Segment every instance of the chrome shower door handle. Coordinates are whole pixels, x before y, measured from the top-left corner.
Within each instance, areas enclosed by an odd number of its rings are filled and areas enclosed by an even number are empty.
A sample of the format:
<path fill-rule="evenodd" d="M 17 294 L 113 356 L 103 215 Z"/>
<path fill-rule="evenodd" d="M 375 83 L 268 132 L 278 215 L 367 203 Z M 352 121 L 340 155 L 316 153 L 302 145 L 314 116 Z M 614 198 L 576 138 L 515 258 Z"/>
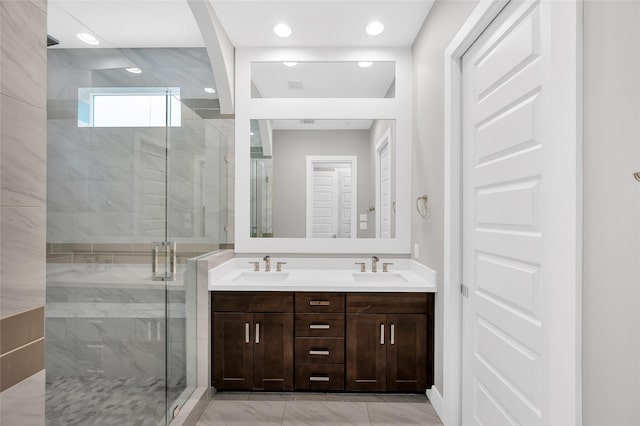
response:
<path fill-rule="evenodd" d="M 166 243 L 169 247 L 170 253 L 170 267 L 169 272 L 167 276 L 167 280 L 174 281 L 176 280 L 177 270 L 177 247 L 176 242 L 170 242 L 170 241 Z"/>
<path fill-rule="evenodd" d="M 165 241 L 161 242 L 152 242 L 152 281 L 173 281 L 176 279 L 177 261 L 176 262 L 177 257 L 176 242 Z M 158 252 L 160 247 L 169 247 L 169 271 L 162 273 L 158 273 Z"/>

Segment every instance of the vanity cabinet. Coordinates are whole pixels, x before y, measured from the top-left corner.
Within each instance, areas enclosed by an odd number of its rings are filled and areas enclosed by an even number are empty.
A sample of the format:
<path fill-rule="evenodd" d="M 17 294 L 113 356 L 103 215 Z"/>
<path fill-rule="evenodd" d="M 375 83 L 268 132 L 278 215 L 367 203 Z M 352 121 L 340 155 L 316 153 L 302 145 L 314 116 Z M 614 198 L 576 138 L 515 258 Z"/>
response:
<path fill-rule="evenodd" d="M 219 390 L 293 390 L 293 293 L 289 292 L 214 292 L 212 296 L 213 318 L 213 361 L 214 385 Z"/>
<path fill-rule="evenodd" d="M 344 362 L 345 354 L 344 350 L 345 316 L 345 293 L 317 293 L 297 292 L 295 298 L 295 388 L 301 390 L 339 391 L 344 389 Z"/>
<path fill-rule="evenodd" d="M 346 301 L 347 340 L 346 361 L 346 391 L 356 391 L 424 392 L 433 383 L 433 295 L 422 293 L 348 293 Z"/>

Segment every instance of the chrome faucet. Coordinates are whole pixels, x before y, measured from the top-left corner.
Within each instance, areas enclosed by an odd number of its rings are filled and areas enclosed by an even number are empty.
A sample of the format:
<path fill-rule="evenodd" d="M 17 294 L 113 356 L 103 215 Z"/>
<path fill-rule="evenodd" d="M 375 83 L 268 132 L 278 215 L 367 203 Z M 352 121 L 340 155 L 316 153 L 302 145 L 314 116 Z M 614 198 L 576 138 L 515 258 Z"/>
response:
<path fill-rule="evenodd" d="M 379 261 L 379 258 L 376 256 L 372 256 L 372 263 L 371 272 L 377 272 L 377 265 Z"/>
<path fill-rule="evenodd" d="M 264 272 L 269 272 L 270 270 L 270 256 L 268 255 L 266 256 L 264 256 L 263 261 L 265 261 L 265 267 Z"/>

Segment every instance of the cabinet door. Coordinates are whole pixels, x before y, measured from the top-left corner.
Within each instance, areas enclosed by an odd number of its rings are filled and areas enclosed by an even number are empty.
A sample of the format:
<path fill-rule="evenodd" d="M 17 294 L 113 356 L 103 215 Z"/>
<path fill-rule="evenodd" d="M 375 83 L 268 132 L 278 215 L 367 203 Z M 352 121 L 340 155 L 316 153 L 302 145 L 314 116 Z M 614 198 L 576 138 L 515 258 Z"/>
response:
<path fill-rule="evenodd" d="M 348 314 L 347 319 L 347 330 L 346 389 L 353 391 L 386 391 L 386 347 L 389 339 L 386 333 L 386 314 Z"/>
<path fill-rule="evenodd" d="M 253 343 L 251 327 L 253 320 L 251 313 L 219 313 L 215 312 L 213 316 L 213 353 L 214 385 L 219 390 L 247 390 L 253 388 Z"/>
<path fill-rule="evenodd" d="M 254 337 L 253 385 L 255 390 L 293 390 L 293 314 L 275 313 L 254 313 Z"/>
<path fill-rule="evenodd" d="M 394 392 L 424 392 L 426 388 L 427 376 L 427 324 L 426 315 L 414 314 L 388 314 L 387 319 L 387 325 L 389 332 L 389 337 L 387 347 L 387 390 Z"/>

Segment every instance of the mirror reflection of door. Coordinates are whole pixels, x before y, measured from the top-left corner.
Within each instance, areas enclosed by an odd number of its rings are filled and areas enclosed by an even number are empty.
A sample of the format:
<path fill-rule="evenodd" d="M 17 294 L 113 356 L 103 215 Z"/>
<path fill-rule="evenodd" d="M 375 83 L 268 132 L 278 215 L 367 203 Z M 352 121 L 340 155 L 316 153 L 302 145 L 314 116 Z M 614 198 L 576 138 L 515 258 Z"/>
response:
<path fill-rule="evenodd" d="M 390 130 L 388 129 L 381 138 L 376 145 L 376 237 L 381 238 L 391 238 L 391 163 L 390 140 Z"/>
<path fill-rule="evenodd" d="M 307 180 L 306 237 L 311 238 L 356 238 L 357 234 L 356 226 L 357 200 L 357 156 L 307 156 Z"/>

